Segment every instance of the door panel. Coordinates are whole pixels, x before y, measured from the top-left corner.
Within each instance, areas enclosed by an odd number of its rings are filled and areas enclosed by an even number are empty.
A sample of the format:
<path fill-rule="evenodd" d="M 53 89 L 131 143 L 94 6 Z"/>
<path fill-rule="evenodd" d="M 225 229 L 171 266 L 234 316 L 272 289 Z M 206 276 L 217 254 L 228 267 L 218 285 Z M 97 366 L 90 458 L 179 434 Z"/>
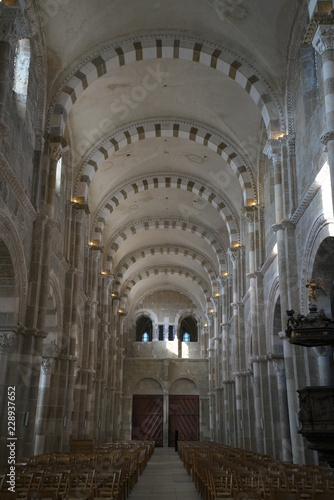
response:
<path fill-rule="evenodd" d="M 175 432 L 178 431 L 178 440 L 199 440 L 199 396 L 185 396 L 173 395 L 169 397 L 169 427 L 168 446 L 175 446 Z"/>
<path fill-rule="evenodd" d="M 133 395 L 132 431 L 132 440 L 151 440 L 155 441 L 155 446 L 159 447 L 163 446 L 163 395 Z"/>

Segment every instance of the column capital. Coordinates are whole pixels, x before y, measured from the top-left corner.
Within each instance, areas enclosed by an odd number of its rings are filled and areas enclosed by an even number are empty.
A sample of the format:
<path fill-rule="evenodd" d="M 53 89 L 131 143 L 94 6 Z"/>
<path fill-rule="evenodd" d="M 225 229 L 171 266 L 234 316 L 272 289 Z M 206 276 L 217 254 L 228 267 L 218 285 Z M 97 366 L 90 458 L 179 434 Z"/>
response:
<path fill-rule="evenodd" d="M 42 357 L 41 368 L 44 375 L 48 375 L 53 373 L 55 365 L 56 359 L 57 358 L 49 357 Z"/>
<path fill-rule="evenodd" d="M 243 206 L 242 209 L 242 214 L 247 222 L 250 224 L 255 222 L 255 217 L 259 207 L 257 206 L 259 205 L 253 204 L 255 205 Z"/>
<path fill-rule="evenodd" d="M 48 135 L 47 137 L 49 149 L 49 152 L 51 160 L 57 161 L 61 158 L 63 154 L 68 148 L 68 146 L 66 140 L 61 136 L 56 136 Z"/>
<path fill-rule="evenodd" d="M 329 131 L 325 133 L 320 137 L 320 141 L 326 148 L 328 144 L 328 143 L 334 141 L 334 131 Z"/>
<path fill-rule="evenodd" d="M 281 160 L 282 153 L 281 152 L 281 148 L 282 144 L 280 139 L 268 139 L 263 150 L 263 152 L 268 158 L 272 160 L 273 164 L 279 163 Z"/>
<path fill-rule="evenodd" d="M 77 201 L 77 199 L 74 199 L 70 202 L 73 209 L 81 213 L 82 212 L 86 213 L 84 214 L 89 214 L 90 212 L 88 204 Z"/>
<path fill-rule="evenodd" d="M 283 220 L 278 223 L 272 225 L 271 228 L 275 233 L 280 230 L 284 231 L 285 229 L 290 228 L 295 228 L 295 225 L 291 220 L 287 219 L 285 220 Z"/>
<path fill-rule="evenodd" d="M 220 277 L 216 278 L 216 281 L 221 291 L 226 286 L 231 282 L 231 275 L 227 274 L 223 276 L 218 276 Z"/>
<path fill-rule="evenodd" d="M 334 14 L 332 10 L 328 12 L 315 12 L 312 17 L 305 35 L 303 42 L 307 44 L 312 44 L 316 34 L 319 26 L 325 25 L 332 25 L 334 22 Z M 317 50 L 316 47 L 313 48 Z"/>
<path fill-rule="evenodd" d="M 332 23 L 320 24 L 317 27 L 312 40 L 312 44 L 315 50 L 321 55 L 327 51 L 334 49 L 334 26 L 333 24 L 334 20 L 334 16 L 331 14 L 332 19 Z"/>

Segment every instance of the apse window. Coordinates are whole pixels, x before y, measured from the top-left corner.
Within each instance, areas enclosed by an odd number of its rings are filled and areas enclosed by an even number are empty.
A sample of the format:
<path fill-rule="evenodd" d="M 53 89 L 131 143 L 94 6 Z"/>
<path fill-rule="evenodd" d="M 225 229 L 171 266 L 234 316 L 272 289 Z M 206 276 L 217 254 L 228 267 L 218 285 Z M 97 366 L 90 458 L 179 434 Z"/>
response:
<path fill-rule="evenodd" d="M 184 333 L 183 336 L 182 341 L 185 342 L 189 342 L 191 341 L 190 334 L 188 333 Z"/>
<path fill-rule="evenodd" d="M 17 44 L 14 65 L 14 79 L 13 90 L 15 94 L 18 112 L 21 118 L 25 118 L 26 108 L 29 76 L 30 58 L 30 39 L 20 39 Z"/>
<path fill-rule="evenodd" d="M 149 342 L 150 340 L 149 335 L 146 331 L 144 334 L 143 332 L 142 338 L 142 342 Z"/>

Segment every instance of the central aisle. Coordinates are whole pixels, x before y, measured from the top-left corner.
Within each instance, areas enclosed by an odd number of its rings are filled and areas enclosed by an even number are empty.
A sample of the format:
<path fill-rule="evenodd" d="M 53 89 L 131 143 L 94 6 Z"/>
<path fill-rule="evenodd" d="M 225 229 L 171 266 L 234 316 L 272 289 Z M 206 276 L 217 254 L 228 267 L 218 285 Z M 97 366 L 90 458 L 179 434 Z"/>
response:
<path fill-rule="evenodd" d="M 194 485 L 183 464 L 174 448 L 155 448 L 154 452 L 143 474 L 138 481 L 129 497 L 130 500 L 201 500 L 201 497 L 198 495 Z"/>

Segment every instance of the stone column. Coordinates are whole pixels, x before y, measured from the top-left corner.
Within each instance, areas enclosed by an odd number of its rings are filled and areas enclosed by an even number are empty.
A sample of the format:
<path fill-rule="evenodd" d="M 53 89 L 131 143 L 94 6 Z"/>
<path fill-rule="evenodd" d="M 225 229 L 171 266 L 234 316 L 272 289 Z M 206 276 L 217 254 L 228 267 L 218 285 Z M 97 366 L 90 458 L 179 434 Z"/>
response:
<path fill-rule="evenodd" d="M 320 140 L 324 145 L 328 152 L 328 161 L 331 175 L 332 197 L 334 197 L 334 16 L 333 12 L 323 15 L 321 21 L 317 28 L 312 40 L 312 44 L 315 50 L 321 55 L 322 65 L 322 72 L 324 89 L 325 119 L 325 131 Z"/>
<path fill-rule="evenodd" d="M 332 352 L 329 347 L 325 346 L 320 347 L 313 347 L 312 349 L 317 359 L 318 371 L 318 381 L 316 385 L 321 386 L 333 386 L 334 383 L 332 369 L 332 362 L 331 360 Z"/>
<path fill-rule="evenodd" d="M 55 451 L 51 445 L 55 443 L 47 443 L 48 438 L 52 440 L 53 433 L 50 424 L 55 425 L 54 418 L 56 418 L 55 412 L 53 410 L 57 402 L 57 387 L 51 385 L 51 377 L 54 372 L 55 366 L 61 350 L 55 345 L 51 346 L 54 351 L 54 353 L 49 352 L 44 354 L 42 358 L 41 371 L 36 412 L 35 431 L 34 454 L 42 454 L 48 451 Z"/>
<path fill-rule="evenodd" d="M 81 371 L 83 364 L 82 353 L 79 352 L 80 359 L 74 358 L 77 343 L 81 343 L 79 336 L 83 333 L 79 328 L 79 323 L 78 310 L 81 305 L 83 286 L 83 250 L 85 245 L 84 236 L 85 220 L 88 212 L 88 208 L 85 204 L 72 203 L 68 205 L 68 246 L 66 250 L 66 256 L 69 263 L 69 268 L 66 274 L 65 286 L 64 309 L 64 333 L 62 341 L 62 352 L 68 354 L 74 362 L 70 363 L 71 367 L 70 378 L 70 384 L 67 395 L 67 405 L 68 411 L 71 416 L 71 423 L 67 423 L 67 435 L 71 431 L 73 438 L 78 438 L 83 431 L 85 418 L 85 412 L 82 405 L 83 393 L 85 389 L 82 379 L 84 375 Z"/>
<path fill-rule="evenodd" d="M 99 371 L 101 375 L 101 383 L 98 419 L 101 423 L 99 431 L 99 442 L 109 439 L 109 429 L 107 415 L 110 404 L 110 392 L 108 389 L 108 375 L 110 368 L 110 362 L 108 354 L 109 349 L 110 329 L 110 319 L 109 315 L 110 311 L 110 290 L 114 277 L 106 272 L 104 270 L 100 282 L 100 295 L 101 299 L 100 304 L 100 312 L 101 320 L 99 325 L 98 356 L 97 360 L 99 364 Z"/>
<path fill-rule="evenodd" d="M 281 146 L 281 141 L 277 140 L 272 140 L 267 142 L 264 152 L 271 161 L 274 172 L 275 192 L 275 223 L 272 227 L 276 234 L 279 277 L 279 283 L 281 310 L 281 321 L 282 325 L 286 325 L 286 311 L 291 308 L 289 302 L 289 295 L 290 287 L 288 283 L 288 276 L 287 272 L 289 267 L 287 260 L 287 249 L 284 232 L 286 225 L 283 220 L 284 215 L 282 195 L 281 161 L 282 161 Z M 285 367 L 286 371 L 288 403 L 292 450 L 292 454 L 294 463 L 304 463 L 304 447 L 302 437 L 298 434 L 297 421 L 298 407 L 297 381 L 295 377 L 297 373 L 295 355 L 292 347 L 286 338 L 283 345 L 284 349 Z"/>
<path fill-rule="evenodd" d="M 275 360 L 273 363 L 277 378 L 278 405 L 279 417 L 280 431 L 279 440 L 282 444 L 282 455 L 281 460 L 288 462 L 291 462 L 292 458 L 291 447 L 291 442 L 290 429 L 288 424 L 289 420 L 288 408 L 287 391 L 285 368 L 284 360 Z"/>
<path fill-rule="evenodd" d="M 3 330 L 1 328 L 0 335 L 0 445 L 1 449 L 0 456 L 0 465 L 3 466 L 7 465 L 7 451 L 8 423 L 8 386 L 11 386 L 13 381 L 10 380 L 7 373 L 7 368 L 8 356 L 15 341 L 16 335 L 15 331 Z"/>
<path fill-rule="evenodd" d="M 280 332 L 279 336 L 283 341 L 283 348 L 285 369 L 287 398 L 288 404 L 287 403 L 289 418 L 289 423 L 291 443 L 291 451 L 293 463 L 303 464 L 305 463 L 304 444 L 302 437 L 298 432 L 298 414 L 299 410 L 298 397 L 296 398 L 297 389 L 296 384 L 294 366 L 294 347 L 289 342 L 289 340 L 286 336 L 285 332 Z M 287 456 L 289 453 L 289 448 L 287 444 L 286 451 Z M 287 434 L 285 436 L 287 440 Z"/>
<path fill-rule="evenodd" d="M 209 361 L 209 394 L 208 392 L 209 400 L 209 411 L 210 433 L 210 441 L 214 441 L 215 437 L 214 435 L 215 427 L 214 429 L 215 423 L 215 415 L 216 411 L 215 400 L 214 385 L 213 381 L 214 373 L 214 363 L 215 351 L 214 340 L 210 340 L 210 348 L 208 349 Z"/>

